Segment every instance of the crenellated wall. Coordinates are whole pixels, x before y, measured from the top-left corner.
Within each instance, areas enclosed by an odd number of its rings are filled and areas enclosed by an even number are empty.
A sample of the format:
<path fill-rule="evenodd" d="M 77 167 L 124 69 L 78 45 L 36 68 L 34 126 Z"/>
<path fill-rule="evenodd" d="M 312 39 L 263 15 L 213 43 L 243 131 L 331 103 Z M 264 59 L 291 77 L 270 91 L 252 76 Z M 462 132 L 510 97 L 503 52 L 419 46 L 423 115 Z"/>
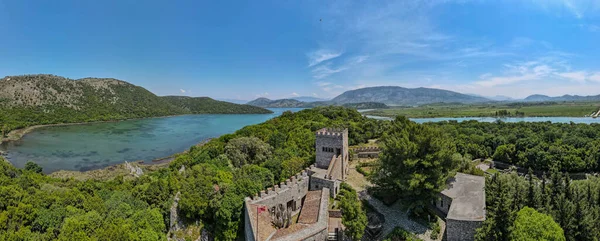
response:
<path fill-rule="evenodd" d="M 308 172 L 305 170 L 300 173 L 286 180 L 286 181 L 262 191 L 258 194 L 257 194 L 248 201 L 251 204 L 259 204 L 267 206 L 270 209 L 274 207 L 279 204 L 286 206 L 289 201 L 296 201 L 296 206 L 295 210 L 300 209 L 301 200 L 306 194 L 309 190 L 310 177 Z"/>

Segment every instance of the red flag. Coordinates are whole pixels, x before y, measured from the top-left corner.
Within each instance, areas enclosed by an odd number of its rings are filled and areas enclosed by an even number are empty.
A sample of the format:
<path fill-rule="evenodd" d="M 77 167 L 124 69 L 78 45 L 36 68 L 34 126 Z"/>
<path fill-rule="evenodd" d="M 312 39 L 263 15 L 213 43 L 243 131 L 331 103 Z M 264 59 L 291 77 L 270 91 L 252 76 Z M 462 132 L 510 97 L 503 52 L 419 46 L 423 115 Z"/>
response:
<path fill-rule="evenodd" d="M 259 206 L 261 205 L 257 206 L 257 211 L 259 215 L 261 212 L 265 212 L 267 211 L 267 207 L 265 206 Z"/>

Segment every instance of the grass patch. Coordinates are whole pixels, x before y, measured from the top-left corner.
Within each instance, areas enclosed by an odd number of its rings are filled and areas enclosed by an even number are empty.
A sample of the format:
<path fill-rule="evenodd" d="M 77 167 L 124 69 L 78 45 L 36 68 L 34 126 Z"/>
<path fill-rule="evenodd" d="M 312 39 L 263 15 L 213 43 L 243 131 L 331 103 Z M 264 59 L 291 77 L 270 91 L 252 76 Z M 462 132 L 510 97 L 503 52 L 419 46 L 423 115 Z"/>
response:
<path fill-rule="evenodd" d="M 422 239 L 417 238 L 416 235 L 409 232 L 399 227 L 396 227 L 392 232 L 385 237 L 384 241 L 419 241 Z"/>

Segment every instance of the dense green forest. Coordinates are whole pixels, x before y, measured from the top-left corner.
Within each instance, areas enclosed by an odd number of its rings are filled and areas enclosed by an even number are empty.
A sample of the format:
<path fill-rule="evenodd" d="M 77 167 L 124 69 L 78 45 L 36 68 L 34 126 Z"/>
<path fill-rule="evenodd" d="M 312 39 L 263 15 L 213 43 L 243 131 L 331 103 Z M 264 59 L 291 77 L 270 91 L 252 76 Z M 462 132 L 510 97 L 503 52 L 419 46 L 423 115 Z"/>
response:
<path fill-rule="evenodd" d="M 243 105 L 231 103 L 223 101 L 219 101 L 212 99 L 208 97 L 197 97 L 175 96 L 165 96 L 160 98 L 165 100 L 173 105 L 185 110 L 187 112 L 195 114 L 263 114 L 272 113 L 272 111 L 262 108 L 254 106 L 248 105 Z"/>
<path fill-rule="evenodd" d="M 528 240 L 560 240 L 579 241 L 598 240 L 600 236 L 600 183 L 597 177 L 581 181 L 572 181 L 567 174 L 563 174 L 554 170 L 540 180 L 531 173 L 526 176 L 520 176 L 515 173 L 494 175 L 486 179 L 486 220 L 483 227 L 479 229 L 476 239 L 481 241 Z M 523 217 L 523 212 L 530 213 L 526 216 L 536 215 L 534 219 Z"/>
<path fill-rule="evenodd" d="M 136 179 L 119 178 L 109 181 L 83 181 L 54 179 L 38 173 L 39 169 L 34 166 L 21 170 L 11 167 L 7 162 L 2 162 L 0 168 L 0 240 L 23 240 L 27 238 L 38 240 L 164 240 L 167 232 L 169 207 L 175 194 L 181 192 L 179 204 L 180 215 L 191 223 L 197 220 L 219 240 L 234 240 L 242 235 L 243 225 L 242 206 L 244 197 L 252 195 L 295 174 L 314 162 L 315 131 L 324 127 L 345 127 L 349 129 L 349 141 L 351 145 L 365 142 L 369 139 L 381 136 L 389 122 L 365 118 L 357 111 L 339 107 L 328 107 L 305 110 L 295 113 L 288 112 L 264 123 L 245 127 L 232 134 L 224 135 L 201 146 L 194 146 L 187 153 L 179 155 L 169 166 Z M 341 204 L 359 210 L 355 203 L 341 200 Z M 364 221 L 352 223 L 346 220 L 349 225 L 361 225 Z M 178 172 L 185 165 L 185 171 Z"/>
<path fill-rule="evenodd" d="M 600 124 L 567 124 L 543 122 L 530 122 L 508 123 L 501 122 L 491 123 L 486 123 L 474 121 L 448 122 L 430 123 L 426 125 L 437 127 L 452 137 L 458 152 L 464 155 L 474 158 L 491 158 L 495 160 L 509 163 L 526 168 L 530 167 L 536 170 L 547 171 L 554 167 L 561 171 L 576 172 L 595 172 L 600 170 Z"/>
<path fill-rule="evenodd" d="M 297 173 L 314 162 L 315 131 L 324 127 L 344 127 L 349 129 L 349 145 L 365 143 L 370 139 L 377 139 L 382 149 L 379 166 L 371 177 L 377 186 L 375 191 L 384 192 L 406 201 L 417 214 L 424 211 L 426 205 L 444 185 L 446 178 L 457 171 L 469 171 L 472 157 L 492 157 L 521 165 L 548 169 L 546 179 L 519 176 L 515 174 L 502 174 L 487 178 L 486 191 L 488 218 L 478 235 L 495 240 L 507 240 L 524 234 L 523 224 L 531 224 L 525 217 L 532 216 L 554 220 L 557 224 L 548 226 L 544 233 L 563 233 L 567 240 L 597 240 L 587 238 L 599 236 L 600 186 L 596 178 L 586 181 L 573 181 L 559 170 L 597 170 L 597 159 L 589 160 L 598 149 L 589 149 L 597 146 L 598 125 L 553 124 L 549 123 L 500 123 L 455 122 L 416 124 L 401 116 L 392 122 L 366 118 L 356 111 L 342 107 L 319 107 L 293 113 L 287 112 L 264 123 L 245 127 L 232 134 L 224 135 L 177 156 L 168 167 L 134 178 L 126 176 L 107 181 L 89 180 L 57 179 L 43 175 L 38 165 L 28 164 L 25 169 L 16 169 L 0 159 L 0 240 L 165 240 L 169 224 L 169 208 L 176 193 L 180 193 L 179 214 L 186 222 L 199 224 L 214 235 L 217 240 L 235 240 L 243 235 L 243 199 L 256 193 Z M 343 218 L 350 236 L 359 237 L 365 222 L 361 205 L 351 189 L 346 188 L 338 203 L 348 210 Z M 568 166 L 576 157 L 569 159 L 556 150 L 585 150 L 577 153 L 584 162 L 583 169 L 569 169 L 578 165 Z M 544 158 L 541 163 L 527 156 L 528 151 Z"/>
<path fill-rule="evenodd" d="M 89 78 L 74 80 L 52 75 L 25 75 L 6 77 L 0 80 L 0 126 L 5 136 L 9 131 L 34 125 L 64 123 L 73 123 L 118 120 L 137 118 L 185 114 L 208 113 L 272 113 L 268 110 L 252 106 L 235 104 L 213 100 L 209 98 L 193 98 L 159 97 L 145 89 L 116 79 L 107 79 Z"/>

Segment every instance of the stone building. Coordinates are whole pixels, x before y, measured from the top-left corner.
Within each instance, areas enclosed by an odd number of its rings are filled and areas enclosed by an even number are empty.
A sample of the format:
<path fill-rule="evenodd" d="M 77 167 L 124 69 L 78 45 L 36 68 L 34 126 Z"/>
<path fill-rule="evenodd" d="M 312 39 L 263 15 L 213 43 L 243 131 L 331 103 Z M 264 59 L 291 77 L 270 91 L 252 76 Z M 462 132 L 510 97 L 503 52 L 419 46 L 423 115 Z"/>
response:
<path fill-rule="evenodd" d="M 476 229 L 480 227 L 486 218 L 485 203 L 485 179 L 484 177 L 465 174 L 461 173 L 457 173 L 455 177 L 449 179 L 447 183 L 447 188 L 440 193 L 440 197 L 435 204 L 435 207 L 443 214 L 446 221 L 446 240 L 451 241 L 464 241 L 474 240 Z"/>
<path fill-rule="evenodd" d="M 323 128 L 316 132 L 316 157 L 315 164 L 300 173 L 273 187 L 263 191 L 253 197 L 246 197 L 245 202 L 245 239 L 249 241 L 295 241 L 305 240 L 309 241 L 342 240 L 343 236 L 340 212 L 329 211 L 329 197 L 335 197 L 338 193 L 340 184 L 344 181 L 348 172 L 348 130 Z M 296 222 L 289 220 L 295 220 L 296 215 L 298 217 Z"/>

